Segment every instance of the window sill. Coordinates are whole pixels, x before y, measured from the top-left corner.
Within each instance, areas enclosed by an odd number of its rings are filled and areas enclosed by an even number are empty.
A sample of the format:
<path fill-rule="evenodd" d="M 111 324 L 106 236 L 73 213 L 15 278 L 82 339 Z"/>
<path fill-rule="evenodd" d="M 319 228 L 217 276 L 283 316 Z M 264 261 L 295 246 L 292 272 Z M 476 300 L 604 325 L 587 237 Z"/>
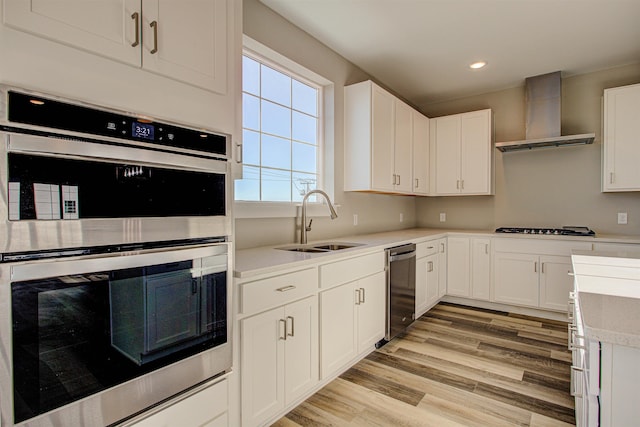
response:
<path fill-rule="evenodd" d="M 234 218 L 294 218 L 301 216 L 301 203 L 251 202 L 234 202 Z M 327 205 L 323 203 L 307 203 L 307 217 L 330 217 L 330 212 Z M 340 205 L 334 205 L 335 209 L 339 212 Z"/>

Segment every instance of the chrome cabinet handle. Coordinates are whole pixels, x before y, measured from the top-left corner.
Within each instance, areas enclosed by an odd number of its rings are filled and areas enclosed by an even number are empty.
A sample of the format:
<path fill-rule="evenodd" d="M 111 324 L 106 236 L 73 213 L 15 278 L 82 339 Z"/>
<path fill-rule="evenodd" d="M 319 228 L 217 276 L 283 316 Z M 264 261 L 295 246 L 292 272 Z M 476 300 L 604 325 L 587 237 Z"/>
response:
<path fill-rule="evenodd" d="M 534 263 L 534 272 L 537 273 L 537 264 L 539 263 L 535 262 Z"/>
<path fill-rule="evenodd" d="M 431 261 L 430 260 L 427 264 L 427 270 L 428 272 L 432 272 L 433 270 L 433 262 Z"/>
<path fill-rule="evenodd" d="M 612 171 L 610 174 L 610 184 L 613 184 L 614 182 L 614 174 Z"/>
<path fill-rule="evenodd" d="M 283 329 L 283 335 L 280 335 L 279 338 L 281 340 L 287 340 L 287 321 L 284 319 L 279 319 L 279 326 L 283 326 L 282 331 Z"/>
<path fill-rule="evenodd" d="M 544 268 L 545 264 L 543 261 L 541 264 L 541 273 L 543 274 L 545 273 L 545 269 Z"/>
<path fill-rule="evenodd" d="M 287 316 L 286 320 L 287 326 L 289 322 L 290 319 L 291 321 L 291 333 L 289 334 L 287 330 L 286 332 L 286 336 L 294 337 L 295 335 L 295 322 L 294 317 L 290 316 Z"/>
<path fill-rule="evenodd" d="M 489 244 L 485 244 L 485 254 L 489 254 L 488 245 Z"/>
<path fill-rule="evenodd" d="M 361 304 L 364 304 L 366 302 L 365 297 L 365 290 L 364 288 L 360 288 L 361 293 L 360 291 L 361 301 L 360 299 Z"/>
<path fill-rule="evenodd" d="M 237 150 L 237 161 L 235 161 L 239 164 L 242 164 L 243 162 L 243 151 L 242 149 L 243 145 L 242 143 L 238 143 L 236 144 Z"/>
<path fill-rule="evenodd" d="M 415 188 L 419 188 L 419 179 L 415 179 Z"/>
<path fill-rule="evenodd" d="M 356 295 L 356 305 L 360 305 L 361 304 L 360 289 L 356 289 L 355 291 Z"/>
<path fill-rule="evenodd" d="M 444 253 L 445 253 L 445 245 L 444 243 L 440 243 L 441 251 L 439 252 Z"/>
<path fill-rule="evenodd" d="M 401 183 L 401 175 L 399 174 L 396 176 L 398 177 L 398 181 L 397 185 L 400 185 Z"/>
<path fill-rule="evenodd" d="M 461 189 L 464 189 L 464 180 L 461 180 Z"/>
<path fill-rule="evenodd" d="M 158 50 L 158 25 L 157 21 L 152 21 L 149 26 L 153 29 L 154 41 L 154 46 L 152 50 L 151 49 L 150 54 L 155 54 Z"/>
<path fill-rule="evenodd" d="M 131 16 L 135 23 L 135 41 L 130 46 L 134 47 L 138 46 L 140 41 L 139 26 L 139 14 L 138 12 L 134 12 Z"/>
<path fill-rule="evenodd" d="M 276 291 L 281 292 L 286 292 L 291 290 L 296 289 L 296 286 L 292 285 L 288 285 L 290 286 L 286 286 L 279 288 L 277 288 Z"/>

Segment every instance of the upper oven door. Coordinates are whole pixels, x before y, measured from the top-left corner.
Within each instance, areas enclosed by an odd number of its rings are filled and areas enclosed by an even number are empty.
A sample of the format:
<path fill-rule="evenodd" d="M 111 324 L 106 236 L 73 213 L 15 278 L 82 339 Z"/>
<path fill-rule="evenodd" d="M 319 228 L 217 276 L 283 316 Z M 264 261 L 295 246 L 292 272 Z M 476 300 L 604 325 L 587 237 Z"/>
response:
<path fill-rule="evenodd" d="M 4 143 L 0 149 L 0 178 L 2 185 L 0 216 L 5 219 L 8 232 L 0 238 L 0 252 L 15 252 L 70 247 L 80 247 L 151 241 L 176 240 L 230 235 L 228 165 L 226 161 L 137 148 L 14 133 L 0 133 Z"/>

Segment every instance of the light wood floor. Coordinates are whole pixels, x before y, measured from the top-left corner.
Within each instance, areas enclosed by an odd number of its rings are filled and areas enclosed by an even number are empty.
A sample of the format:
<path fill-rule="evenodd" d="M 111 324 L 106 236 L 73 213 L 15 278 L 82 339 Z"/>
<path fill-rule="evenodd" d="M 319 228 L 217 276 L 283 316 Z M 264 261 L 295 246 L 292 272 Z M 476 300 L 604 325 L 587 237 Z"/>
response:
<path fill-rule="evenodd" d="M 277 427 L 302 426 L 492 426 L 522 426 L 545 427 L 575 425 L 573 400 L 569 392 L 571 354 L 566 350 L 567 332 L 566 323 L 441 303 L 419 319 L 402 335 L 368 356 L 275 423 Z"/>

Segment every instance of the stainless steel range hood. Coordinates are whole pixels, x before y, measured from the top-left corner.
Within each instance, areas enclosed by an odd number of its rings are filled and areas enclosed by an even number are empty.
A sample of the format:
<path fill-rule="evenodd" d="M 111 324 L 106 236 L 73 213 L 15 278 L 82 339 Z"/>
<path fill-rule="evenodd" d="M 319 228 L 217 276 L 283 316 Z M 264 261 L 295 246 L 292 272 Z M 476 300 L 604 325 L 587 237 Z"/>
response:
<path fill-rule="evenodd" d="M 525 134 L 526 140 L 501 142 L 495 144 L 496 148 L 504 152 L 553 146 L 558 147 L 562 146 L 594 143 L 595 133 L 561 136 L 561 72 L 557 72 L 526 78 L 525 83 L 526 120 Z"/>

